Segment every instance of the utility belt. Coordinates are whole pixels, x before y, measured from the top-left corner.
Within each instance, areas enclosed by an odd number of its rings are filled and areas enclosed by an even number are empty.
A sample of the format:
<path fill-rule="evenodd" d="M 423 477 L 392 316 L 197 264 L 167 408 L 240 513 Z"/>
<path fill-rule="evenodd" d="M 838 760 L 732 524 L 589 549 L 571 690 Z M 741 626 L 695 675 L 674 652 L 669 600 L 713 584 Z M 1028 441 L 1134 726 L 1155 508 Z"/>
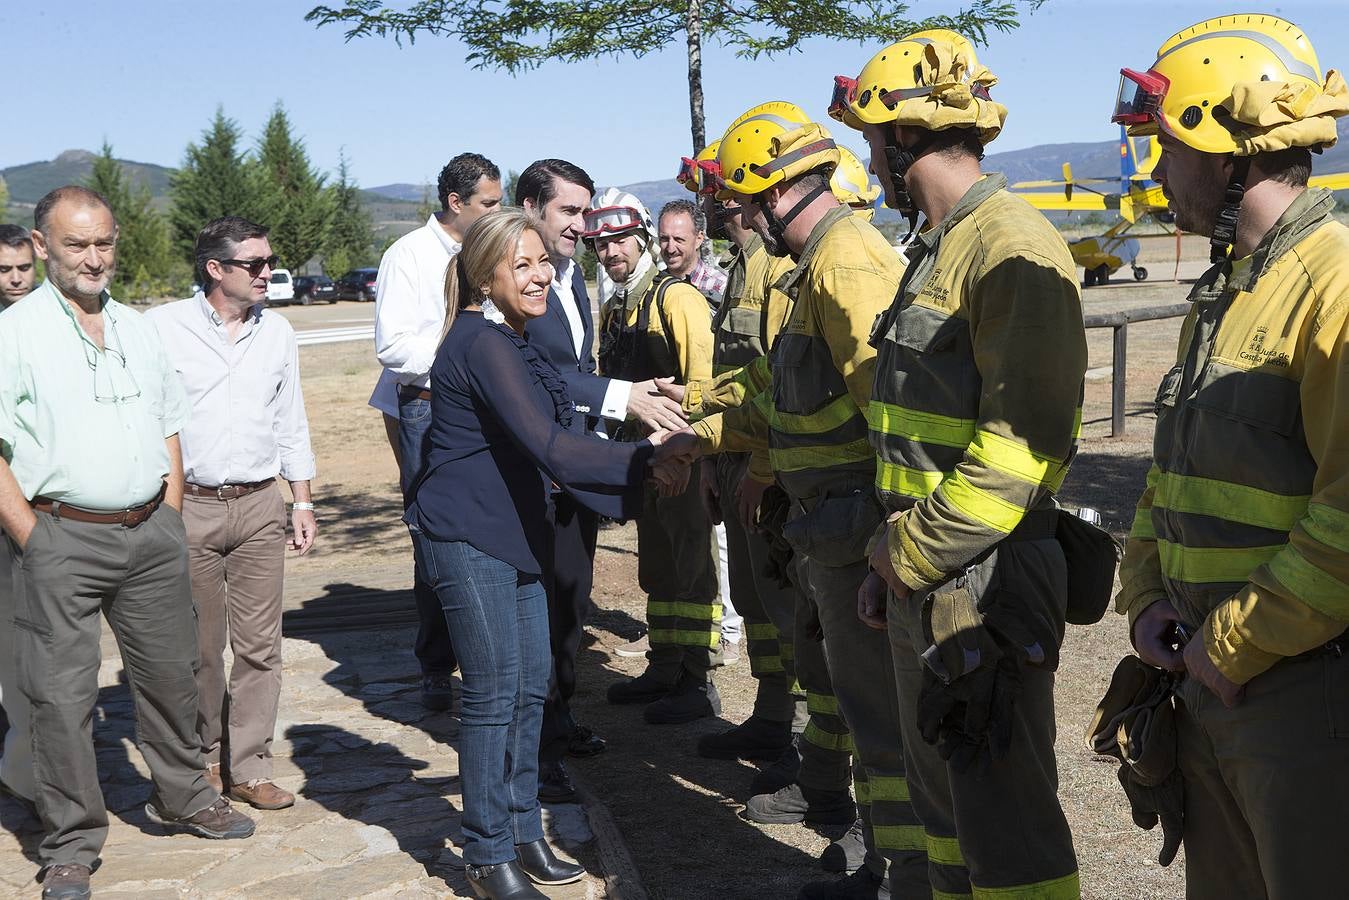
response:
<path fill-rule="evenodd" d="M 249 483 L 226 484 L 213 487 L 200 485 L 189 482 L 185 484 L 185 493 L 195 497 L 211 498 L 222 501 L 226 501 L 238 499 L 276 484 L 275 478 Z"/>
<path fill-rule="evenodd" d="M 34 510 L 47 513 L 55 520 L 67 519 L 78 522 L 94 524 L 117 525 L 128 529 L 137 527 L 149 519 L 162 502 L 166 493 L 167 484 L 163 484 L 157 494 L 146 503 L 116 511 L 104 511 L 90 510 L 40 496 L 33 499 L 30 504 Z"/>

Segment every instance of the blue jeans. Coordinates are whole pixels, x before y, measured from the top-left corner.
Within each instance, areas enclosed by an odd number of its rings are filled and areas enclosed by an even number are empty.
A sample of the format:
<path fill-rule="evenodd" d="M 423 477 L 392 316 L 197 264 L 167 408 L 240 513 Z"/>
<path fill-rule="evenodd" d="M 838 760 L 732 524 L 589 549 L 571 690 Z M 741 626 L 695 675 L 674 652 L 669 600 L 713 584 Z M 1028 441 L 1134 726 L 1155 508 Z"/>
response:
<path fill-rule="evenodd" d="M 453 672 L 457 663 L 443 613 L 433 589 L 420 575 L 420 566 L 414 569 L 414 597 L 418 613 L 418 628 L 414 647 L 423 675 L 448 675 Z M 406 507 L 411 500 L 410 492 L 424 470 L 429 449 L 429 434 L 432 418 L 430 401 L 414 397 L 404 399 L 400 388 L 399 405 L 399 446 L 403 463 L 400 472 L 400 485 Z M 414 558 L 421 552 L 414 539 Z"/>
<path fill-rule="evenodd" d="M 505 863 L 515 858 L 514 845 L 544 838 L 539 808 L 537 759 L 544 702 L 548 689 L 551 664 L 547 603 L 542 581 L 462 542 L 439 542 L 414 529 L 413 539 L 420 549 L 418 564 L 440 601 L 459 662 L 463 686 L 459 751 L 463 804 L 464 860 L 477 867 Z"/>

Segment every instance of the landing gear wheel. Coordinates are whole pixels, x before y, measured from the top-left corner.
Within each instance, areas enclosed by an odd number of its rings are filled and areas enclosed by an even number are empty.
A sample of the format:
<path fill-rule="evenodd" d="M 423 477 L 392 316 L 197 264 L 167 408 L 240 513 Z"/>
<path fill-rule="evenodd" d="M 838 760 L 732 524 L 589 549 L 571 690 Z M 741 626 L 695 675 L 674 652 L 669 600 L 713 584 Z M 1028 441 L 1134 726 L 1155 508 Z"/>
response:
<path fill-rule="evenodd" d="M 1088 269 L 1084 269 L 1083 282 L 1082 284 L 1083 288 L 1089 288 L 1095 286 L 1095 270 L 1087 268 Z"/>
<path fill-rule="evenodd" d="M 1097 285 L 1103 285 L 1108 283 L 1110 278 L 1110 272 L 1109 268 L 1106 264 L 1102 264 L 1094 270 Z"/>
<path fill-rule="evenodd" d="M 1147 280 L 1148 276 L 1148 272 L 1147 268 L 1135 266 L 1133 269 L 1133 276 L 1135 280 L 1141 282 Z"/>

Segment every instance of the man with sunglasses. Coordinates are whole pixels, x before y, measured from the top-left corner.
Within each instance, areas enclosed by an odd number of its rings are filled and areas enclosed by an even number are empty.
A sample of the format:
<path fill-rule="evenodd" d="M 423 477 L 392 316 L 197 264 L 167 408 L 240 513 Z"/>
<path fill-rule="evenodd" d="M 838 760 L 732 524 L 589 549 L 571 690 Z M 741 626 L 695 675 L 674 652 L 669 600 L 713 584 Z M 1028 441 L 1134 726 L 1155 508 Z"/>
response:
<path fill-rule="evenodd" d="M 49 193 L 35 207 L 34 249 L 46 265 L 47 281 L 0 318 L 0 519 L 22 577 L 22 589 L 15 594 L 14 628 L 1 652 L 14 654 L 20 687 L 30 703 L 35 803 L 45 832 L 37 851 L 43 870 L 44 898 L 88 898 L 90 878 L 109 828 L 92 744 L 92 714 L 98 695 L 100 610 L 116 635 L 136 710 L 138 743 L 154 783 L 145 811 L 153 823 L 210 838 L 247 838 L 254 823 L 232 807 L 208 781 L 195 733 L 197 642 L 181 506 L 184 485 L 178 435 L 189 414 L 184 392 L 151 323 L 107 295 L 115 268 L 117 224 L 105 199 L 84 187 L 66 186 Z"/>
<path fill-rule="evenodd" d="M 272 783 L 271 752 L 282 678 L 281 621 L 287 514 L 276 476 L 288 481 L 294 501 L 289 518 L 294 534 L 288 546 L 303 555 L 311 548 L 317 530 L 309 484 L 316 471 L 301 390 L 297 343 L 290 322 L 265 306 L 266 290 L 278 258 L 272 254 L 266 227 L 229 215 L 208 223 L 198 234 L 195 251 L 197 277 L 204 288 L 193 297 L 157 307 L 148 313 L 187 392 L 192 414 L 181 436 L 185 483 L 184 509 L 200 656 L 198 734 L 211 785 L 256 808 L 274 811 L 294 804 L 294 795 Z M 223 655 L 227 638 L 234 662 L 227 679 Z"/>
<path fill-rule="evenodd" d="M 1137 820 L 1169 822 L 1161 862 L 1169 863 L 1183 835 L 1188 898 L 1330 897 L 1344 895 L 1344 809 L 1349 800 L 1349 636 L 1349 257 L 1349 230 L 1331 214 L 1336 204 L 1329 191 L 1308 188 L 1314 154 L 1337 142 L 1336 119 L 1349 114 L 1349 88 L 1338 71 L 1324 71 L 1303 29 L 1271 15 L 1211 18 L 1171 36 L 1146 71 L 1124 70 L 1113 119 L 1135 136 L 1157 136 L 1162 150 L 1154 171 L 1181 229 L 1210 238 L 1213 266 L 1193 286 L 1176 362 L 1159 387 L 1153 461 L 1121 564 L 1117 610 L 1130 618 L 1132 642 L 1145 662 L 1184 675 L 1175 688 L 1176 767 L 1183 785 L 1167 808 L 1164 794 L 1122 778 Z"/>

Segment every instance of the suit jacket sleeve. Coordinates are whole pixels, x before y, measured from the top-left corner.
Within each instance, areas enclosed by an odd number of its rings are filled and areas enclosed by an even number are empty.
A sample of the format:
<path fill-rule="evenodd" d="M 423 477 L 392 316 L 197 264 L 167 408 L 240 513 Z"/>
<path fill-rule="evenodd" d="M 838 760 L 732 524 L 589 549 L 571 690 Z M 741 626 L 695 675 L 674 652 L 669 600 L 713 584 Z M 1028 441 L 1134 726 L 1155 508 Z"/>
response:
<path fill-rule="evenodd" d="M 595 362 L 589 347 L 593 332 L 587 314 L 582 317 L 586 325 L 586 336 L 583 340 L 583 358 L 578 359 L 567 319 L 560 306 L 561 300 L 550 288 L 547 313 L 529 323 L 528 329 L 530 344 L 560 372 L 573 402 L 584 415 L 599 417 L 610 380 L 595 375 Z M 582 282 L 573 289 L 579 288 L 584 311 L 588 314 L 590 304 Z"/>

